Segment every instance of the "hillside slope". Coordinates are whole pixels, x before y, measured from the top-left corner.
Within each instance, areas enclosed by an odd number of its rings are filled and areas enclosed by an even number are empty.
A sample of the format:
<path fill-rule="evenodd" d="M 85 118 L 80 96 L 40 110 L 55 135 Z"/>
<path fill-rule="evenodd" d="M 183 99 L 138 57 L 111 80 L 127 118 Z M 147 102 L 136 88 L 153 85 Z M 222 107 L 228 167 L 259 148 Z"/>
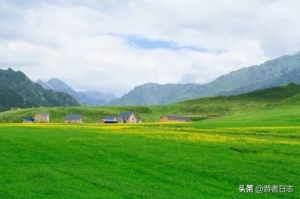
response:
<path fill-rule="evenodd" d="M 111 102 L 111 104 L 124 105 L 143 105 L 166 104 L 202 97 L 222 95 L 230 95 L 244 93 L 265 88 L 279 86 L 291 82 L 300 83 L 300 53 L 295 53 L 297 54 L 283 56 L 273 60 L 267 61 L 262 64 L 240 69 L 219 77 L 210 83 L 201 85 L 197 84 L 166 84 L 164 85 L 149 83 L 136 87 L 131 91 L 122 97 Z"/>
<path fill-rule="evenodd" d="M 292 83 L 284 86 L 270 88 L 233 96 L 228 96 L 210 97 L 191 100 L 169 105 L 155 106 L 123 106 L 79 107 L 65 107 L 43 108 L 35 108 L 12 111 L 8 111 L 0 114 L 0 122 L 2 121 L 20 122 L 22 117 L 31 117 L 38 112 L 50 112 L 51 122 L 62 122 L 65 115 L 70 113 L 83 114 L 83 122 L 88 122 L 95 123 L 101 119 L 106 115 L 116 115 L 122 111 L 132 111 L 139 115 L 145 122 L 153 122 L 158 121 L 158 118 L 163 115 L 182 115 L 192 117 L 193 122 L 204 118 L 221 117 L 246 113 L 254 113 L 262 110 L 277 109 L 279 105 L 281 109 L 289 108 L 289 100 L 300 95 L 300 85 Z"/>
<path fill-rule="evenodd" d="M 24 108 L 36 106 L 36 104 L 32 103 L 29 101 L 28 101 L 23 97 L 10 89 L 7 89 L 0 86 L 0 111 L 4 111 L 9 110 L 9 108 L 15 107 Z"/>
<path fill-rule="evenodd" d="M 46 90 L 39 85 L 32 82 L 25 74 L 20 71 L 16 72 L 11 69 L 5 70 L 0 70 L 0 85 L 1 87 L 12 91 L 23 97 L 23 101 L 30 102 L 29 104 L 33 106 L 75 106 L 80 105 L 74 98 L 67 94 L 61 92 L 57 92 L 52 90 Z M 18 103 L 14 104 L 14 106 L 19 107 L 24 107 L 22 102 L 20 100 L 20 104 Z M 11 108 L 12 106 L 8 104 L 7 109 Z M 1 104 L 2 99 L 0 99 Z"/>
<path fill-rule="evenodd" d="M 210 97 L 191 100 L 181 102 L 177 103 L 180 105 L 180 110 L 186 112 L 204 112 L 214 114 L 222 114 L 224 115 L 247 112 L 254 112 L 263 108 L 271 107 L 280 102 L 288 99 L 300 93 L 300 85 L 292 83 L 282 86 L 269 88 L 255 91 L 243 94 L 236 95 L 230 96 L 224 96 Z M 284 105 L 287 106 L 287 104 Z"/>

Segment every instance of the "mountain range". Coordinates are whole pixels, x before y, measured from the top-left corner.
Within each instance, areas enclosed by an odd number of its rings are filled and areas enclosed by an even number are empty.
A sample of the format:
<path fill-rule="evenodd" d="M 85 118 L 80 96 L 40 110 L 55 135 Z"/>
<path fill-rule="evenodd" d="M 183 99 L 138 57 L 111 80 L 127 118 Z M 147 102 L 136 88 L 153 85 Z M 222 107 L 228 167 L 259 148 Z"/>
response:
<path fill-rule="evenodd" d="M 300 85 L 300 52 L 293 55 L 287 55 L 265 62 L 261 64 L 240 69 L 221 76 L 209 83 L 205 84 L 167 84 L 147 83 L 136 87 L 128 93 L 119 98 L 112 94 L 107 94 L 95 91 L 76 91 L 60 80 L 56 78 L 50 80 L 46 82 L 40 80 L 36 83 L 32 82 L 24 73 L 10 69 L 6 70 L 0 70 L 0 110 L 6 110 L 13 107 L 52 106 L 70 106 L 86 104 L 87 105 L 158 105 L 174 103 L 191 99 L 214 96 L 222 96 L 235 95 L 239 94 L 276 86 L 280 86 L 292 82 Z"/>
<path fill-rule="evenodd" d="M 147 83 L 136 87 L 128 93 L 118 99 L 113 100 L 109 103 L 112 105 L 157 105 L 173 103 L 186 100 L 204 97 L 223 95 L 234 95 L 271 87 L 283 85 L 292 82 L 299 84 L 300 82 L 300 52 L 293 55 L 286 55 L 273 60 L 267 61 L 262 64 L 243 68 L 221 76 L 209 83 L 200 85 L 198 84 L 167 84 Z"/>
<path fill-rule="evenodd" d="M 73 97 L 65 93 L 61 92 L 57 92 L 53 90 L 46 90 L 41 86 L 32 82 L 25 74 L 20 71 L 15 71 L 10 68 L 7 70 L 0 70 L 0 111 L 7 110 L 14 107 L 18 108 L 35 107 L 39 107 L 44 106 L 42 107 L 61 106 L 76 106 L 81 105 Z"/>
<path fill-rule="evenodd" d="M 43 80 L 38 80 L 36 83 L 40 85 L 44 88 L 48 90 L 53 90 L 63 92 L 68 94 L 72 96 L 78 101 L 83 104 L 88 105 L 104 105 L 117 98 L 118 97 L 113 94 L 109 93 L 104 93 L 96 91 L 76 91 L 69 86 L 65 83 L 57 78 L 54 78 L 46 82 L 41 81 Z"/>

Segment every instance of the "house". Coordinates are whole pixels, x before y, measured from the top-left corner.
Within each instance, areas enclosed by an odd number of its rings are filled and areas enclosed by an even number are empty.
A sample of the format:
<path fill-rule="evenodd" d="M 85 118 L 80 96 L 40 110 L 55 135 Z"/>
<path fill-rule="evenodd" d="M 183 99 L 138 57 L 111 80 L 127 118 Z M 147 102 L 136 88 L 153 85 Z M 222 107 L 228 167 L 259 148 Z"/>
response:
<path fill-rule="evenodd" d="M 42 123 L 49 123 L 49 113 L 45 112 L 40 112 L 42 113 L 37 113 L 34 118 L 35 122 Z"/>
<path fill-rule="evenodd" d="M 142 119 L 139 117 L 136 118 L 136 123 L 142 123 Z"/>
<path fill-rule="evenodd" d="M 22 119 L 23 123 L 33 123 L 34 122 L 34 118 L 24 118 Z"/>
<path fill-rule="evenodd" d="M 82 123 L 82 116 L 79 114 L 67 114 L 65 117 L 65 123 Z"/>
<path fill-rule="evenodd" d="M 118 123 L 117 117 L 115 116 L 106 116 L 98 123 Z"/>
<path fill-rule="evenodd" d="M 132 112 L 121 112 L 118 116 L 118 118 L 117 118 L 120 123 L 136 123 L 136 115 Z"/>
<path fill-rule="evenodd" d="M 159 118 L 159 122 L 187 122 L 191 121 L 190 118 L 182 116 L 162 116 Z"/>

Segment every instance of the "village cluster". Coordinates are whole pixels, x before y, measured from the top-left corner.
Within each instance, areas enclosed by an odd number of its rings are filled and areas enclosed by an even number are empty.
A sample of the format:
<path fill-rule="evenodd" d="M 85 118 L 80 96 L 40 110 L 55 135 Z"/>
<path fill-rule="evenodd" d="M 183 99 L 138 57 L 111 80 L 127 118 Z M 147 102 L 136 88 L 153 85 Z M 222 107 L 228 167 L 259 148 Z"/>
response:
<path fill-rule="evenodd" d="M 133 112 L 122 112 L 116 116 L 106 116 L 97 123 L 141 123 L 144 121 Z M 47 112 L 39 112 L 41 113 L 37 113 L 34 117 L 30 118 L 23 118 L 23 123 L 49 123 L 50 121 L 50 114 Z M 167 116 L 162 116 L 158 118 L 159 123 L 160 122 L 187 122 L 191 121 L 190 118 L 181 116 L 171 116 L 165 115 Z M 80 114 L 67 114 L 64 119 L 65 124 L 66 123 L 83 123 L 82 115 Z"/>

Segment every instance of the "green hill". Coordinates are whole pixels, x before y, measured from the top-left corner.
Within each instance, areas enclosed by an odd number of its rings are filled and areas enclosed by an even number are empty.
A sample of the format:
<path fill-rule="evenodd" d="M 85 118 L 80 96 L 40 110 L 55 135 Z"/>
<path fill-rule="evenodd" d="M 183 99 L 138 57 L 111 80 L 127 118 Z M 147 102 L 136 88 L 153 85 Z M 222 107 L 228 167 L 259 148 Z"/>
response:
<path fill-rule="evenodd" d="M 249 112 L 254 112 L 264 108 L 268 108 L 274 106 L 282 101 L 286 100 L 300 93 L 300 85 L 291 83 L 284 86 L 274 87 L 260 90 L 238 95 L 232 96 L 222 96 L 206 98 L 202 98 L 193 100 L 190 100 L 178 103 L 180 106 L 180 111 L 188 113 L 198 113 L 213 114 L 222 115 L 242 113 Z M 289 106 L 286 102 L 284 106 Z"/>
<path fill-rule="evenodd" d="M 31 107 L 37 105 L 28 101 L 23 97 L 10 89 L 8 89 L 0 87 L 0 111 L 4 111 L 9 109 L 8 108 L 16 107 L 23 108 Z"/>
<path fill-rule="evenodd" d="M 284 86 L 270 88 L 233 96 L 224 96 L 196 99 L 182 102 L 170 105 L 154 106 L 110 106 L 102 107 L 104 106 L 96 107 L 51 107 L 33 108 L 10 111 L 0 113 L 0 122 L 20 122 L 23 117 L 32 117 L 38 112 L 49 112 L 51 122 L 64 122 L 64 115 L 72 113 L 83 115 L 83 121 L 87 123 L 95 123 L 106 115 L 116 115 L 123 111 L 133 111 L 146 122 L 156 122 L 161 115 L 181 115 L 190 116 L 194 122 L 205 118 L 220 117 L 245 113 L 254 113 L 261 110 L 275 109 L 279 107 L 283 108 L 291 106 L 290 104 L 296 99 L 299 99 L 300 85 L 291 83 Z"/>
<path fill-rule="evenodd" d="M 0 85 L 2 89 L 5 89 L 5 96 L 0 98 L 0 103 L 3 108 L 1 109 L 9 109 L 12 107 L 21 107 L 19 108 L 35 106 L 36 107 L 45 106 L 43 107 L 60 106 L 76 106 L 80 105 L 74 98 L 67 94 L 61 92 L 57 92 L 52 90 L 46 90 L 39 85 L 34 83 L 23 73 L 19 71 L 13 71 L 12 69 L 4 70 L 0 70 Z"/>
<path fill-rule="evenodd" d="M 295 108 L 300 106 L 300 94 L 298 94 L 282 101 L 281 102 L 274 105 L 272 106 L 278 108 L 286 107 Z"/>

